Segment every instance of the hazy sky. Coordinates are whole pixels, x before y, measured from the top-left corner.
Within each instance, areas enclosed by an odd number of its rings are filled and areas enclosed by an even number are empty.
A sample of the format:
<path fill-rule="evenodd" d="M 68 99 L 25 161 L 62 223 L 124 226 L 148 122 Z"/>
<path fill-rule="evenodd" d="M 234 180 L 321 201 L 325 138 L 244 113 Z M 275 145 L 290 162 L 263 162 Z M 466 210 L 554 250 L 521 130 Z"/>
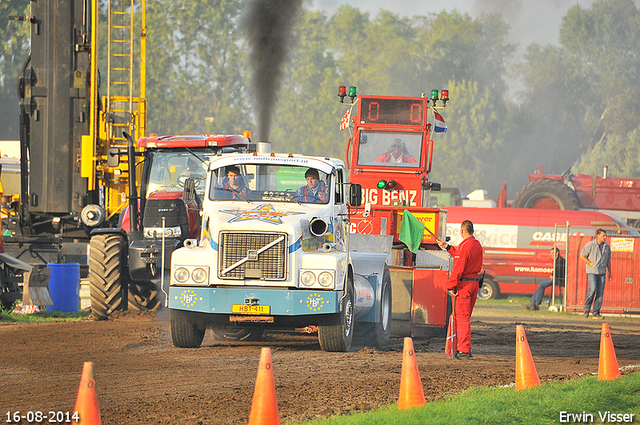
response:
<path fill-rule="evenodd" d="M 347 4 L 370 13 L 371 17 L 375 16 L 380 9 L 388 10 L 395 14 L 403 16 L 426 15 L 439 12 L 456 10 L 462 13 L 467 13 L 474 18 L 483 12 L 488 13 L 500 13 L 511 28 L 509 42 L 513 44 L 518 44 L 518 51 L 521 56 L 526 46 L 534 42 L 542 45 L 551 44 L 558 45 L 558 32 L 562 18 L 570 7 L 578 3 L 587 9 L 595 0 L 430 0 L 426 1 L 406 0 L 308 0 L 312 8 L 322 10 L 330 14 L 334 12 L 340 5 Z M 637 5 L 640 0 L 636 0 Z"/>

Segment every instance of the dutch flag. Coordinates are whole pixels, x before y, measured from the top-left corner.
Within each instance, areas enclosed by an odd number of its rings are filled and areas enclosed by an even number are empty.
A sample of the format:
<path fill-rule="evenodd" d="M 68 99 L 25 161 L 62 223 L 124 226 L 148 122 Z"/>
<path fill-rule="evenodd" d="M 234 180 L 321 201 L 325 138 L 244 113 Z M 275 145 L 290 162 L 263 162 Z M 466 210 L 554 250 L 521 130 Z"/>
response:
<path fill-rule="evenodd" d="M 447 128 L 446 122 L 445 122 L 443 118 L 439 113 L 434 111 L 435 120 L 434 131 L 437 132 L 446 132 Z"/>

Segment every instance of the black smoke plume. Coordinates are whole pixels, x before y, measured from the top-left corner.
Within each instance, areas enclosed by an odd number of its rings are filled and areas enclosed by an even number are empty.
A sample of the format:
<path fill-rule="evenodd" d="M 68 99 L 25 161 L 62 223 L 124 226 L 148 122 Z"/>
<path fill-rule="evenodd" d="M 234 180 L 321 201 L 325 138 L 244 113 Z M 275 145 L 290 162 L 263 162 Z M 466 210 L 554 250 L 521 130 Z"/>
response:
<path fill-rule="evenodd" d="M 302 10 L 302 0 L 251 0 L 241 17 L 240 24 L 250 49 L 249 62 L 252 71 L 251 88 L 255 100 L 254 109 L 257 115 L 258 123 L 258 140 L 267 141 L 270 134 L 272 116 L 282 78 L 284 65 L 293 40 L 293 29 L 296 18 Z"/>

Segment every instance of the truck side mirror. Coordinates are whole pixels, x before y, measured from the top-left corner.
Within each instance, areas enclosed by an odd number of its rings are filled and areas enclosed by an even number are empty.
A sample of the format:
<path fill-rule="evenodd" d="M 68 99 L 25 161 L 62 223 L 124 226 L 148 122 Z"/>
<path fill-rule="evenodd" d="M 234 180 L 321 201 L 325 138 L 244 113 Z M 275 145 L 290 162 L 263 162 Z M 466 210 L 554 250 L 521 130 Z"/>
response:
<path fill-rule="evenodd" d="M 356 207 L 361 206 L 362 202 L 362 188 L 360 184 L 350 184 L 349 197 L 349 205 Z"/>
<path fill-rule="evenodd" d="M 118 167 L 120 163 L 120 152 L 119 148 L 110 148 L 108 149 L 107 158 L 107 163 L 108 167 Z"/>
<path fill-rule="evenodd" d="M 431 182 L 427 183 L 427 188 L 428 188 L 433 191 L 441 191 L 441 184 L 439 183 L 438 183 Z"/>
<path fill-rule="evenodd" d="M 188 204 L 193 201 L 195 200 L 195 189 L 196 183 L 195 179 L 191 178 L 187 178 L 184 183 L 183 196 L 183 198 L 186 204 Z"/>

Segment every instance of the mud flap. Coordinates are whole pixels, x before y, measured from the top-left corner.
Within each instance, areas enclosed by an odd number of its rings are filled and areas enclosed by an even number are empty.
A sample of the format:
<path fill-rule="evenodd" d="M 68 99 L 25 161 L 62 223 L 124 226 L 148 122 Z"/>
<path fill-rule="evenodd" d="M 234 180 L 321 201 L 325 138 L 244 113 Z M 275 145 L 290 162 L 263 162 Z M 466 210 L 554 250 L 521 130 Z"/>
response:
<path fill-rule="evenodd" d="M 448 271 L 437 269 L 409 268 L 404 267 L 389 267 L 393 294 L 391 333 L 393 337 L 431 337 L 442 336 L 446 333 L 447 313 L 447 298 L 446 283 L 448 276 Z"/>

